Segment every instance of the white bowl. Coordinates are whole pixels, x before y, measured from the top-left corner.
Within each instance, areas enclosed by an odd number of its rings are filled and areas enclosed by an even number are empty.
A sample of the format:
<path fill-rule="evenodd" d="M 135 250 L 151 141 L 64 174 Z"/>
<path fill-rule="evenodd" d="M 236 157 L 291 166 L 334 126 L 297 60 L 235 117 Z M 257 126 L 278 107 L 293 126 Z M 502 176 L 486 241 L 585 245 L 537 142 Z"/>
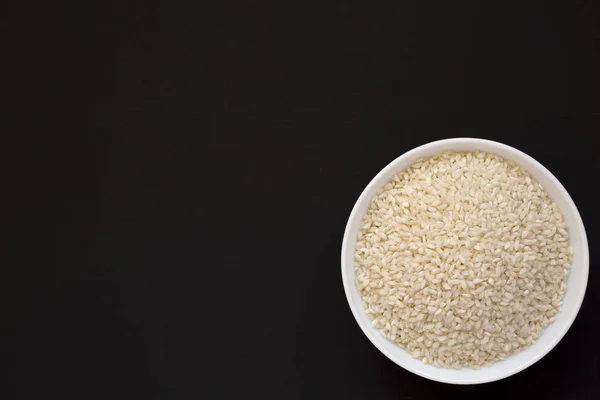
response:
<path fill-rule="evenodd" d="M 341 258 L 341 269 L 344 288 L 353 315 L 366 336 L 381 352 L 398 365 L 422 377 L 441 382 L 457 384 L 475 384 L 495 381 L 512 375 L 530 366 L 547 354 L 564 336 L 574 321 L 582 303 L 587 285 L 589 265 L 589 254 L 586 233 L 579 213 L 573 201 L 563 186 L 544 166 L 528 155 L 512 147 L 493 141 L 470 138 L 457 138 L 432 142 L 416 148 L 402 155 L 393 161 L 374 177 L 359 197 L 350 215 L 343 238 Z M 512 355 L 504 360 L 478 370 L 465 368 L 459 370 L 441 368 L 425 364 L 421 361 L 412 357 L 400 347 L 384 338 L 377 329 L 373 327 L 364 310 L 361 296 L 355 284 L 355 277 L 353 261 L 357 234 L 361 225 L 361 221 L 378 189 L 386 183 L 397 173 L 407 168 L 419 158 L 431 156 L 448 150 L 457 151 L 483 151 L 496 154 L 519 165 L 529 172 L 534 179 L 542 185 L 561 210 L 567 224 L 573 253 L 572 267 L 567 282 L 567 290 L 561 311 L 557 314 L 555 322 L 548 326 L 536 343 L 523 351 Z"/>

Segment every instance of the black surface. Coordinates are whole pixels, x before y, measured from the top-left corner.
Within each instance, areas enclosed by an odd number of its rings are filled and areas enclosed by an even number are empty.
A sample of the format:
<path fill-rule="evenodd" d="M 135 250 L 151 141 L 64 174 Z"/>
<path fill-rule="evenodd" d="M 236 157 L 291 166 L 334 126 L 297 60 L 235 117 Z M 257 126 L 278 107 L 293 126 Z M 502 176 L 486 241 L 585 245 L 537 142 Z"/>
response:
<path fill-rule="evenodd" d="M 4 148 L 8 164 L 7 261 L 2 280 L 2 357 L 10 365 L 3 398 L 109 399 L 114 398 L 167 399 L 301 398 L 382 399 L 495 398 L 600 399 L 600 284 L 597 246 L 600 227 L 597 184 L 600 173 L 600 9 L 595 1 L 520 2 L 321 2 L 317 5 L 279 0 L 231 3 L 112 1 L 2 5 L 6 90 L 9 102 L 4 120 L 18 123 L 6 131 L 17 139 Z M 343 230 L 354 202 L 369 180 L 387 163 L 409 149 L 434 139 L 469 135 L 497 140 L 524 150 L 548 167 L 572 194 L 586 225 L 591 252 L 590 279 L 583 307 L 571 330 L 554 350 L 531 368 L 501 382 L 461 388 L 427 381 L 396 366 L 371 345 L 352 318 L 341 287 L 339 256 Z"/>

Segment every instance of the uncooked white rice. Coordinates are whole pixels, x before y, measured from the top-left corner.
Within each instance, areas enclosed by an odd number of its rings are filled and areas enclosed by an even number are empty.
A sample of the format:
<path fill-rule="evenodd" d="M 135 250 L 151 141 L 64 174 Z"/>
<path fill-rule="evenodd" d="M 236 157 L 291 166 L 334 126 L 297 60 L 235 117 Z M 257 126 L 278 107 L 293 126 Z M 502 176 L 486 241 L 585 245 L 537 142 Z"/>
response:
<path fill-rule="evenodd" d="M 477 368 L 500 360 L 533 344 L 561 308 L 572 257 L 566 225 L 559 209 L 539 184 L 522 168 L 495 155 L 481 152 L 469 153 L 446 152 L 434 157 L 419 160 L 379 190 L 365 216 L 357 238 L 355 258 L 355 277 L 368 317 L 385 337 L 406 350 L 414 357 L 439 367 L 457 368 L 466 367 Z"/>

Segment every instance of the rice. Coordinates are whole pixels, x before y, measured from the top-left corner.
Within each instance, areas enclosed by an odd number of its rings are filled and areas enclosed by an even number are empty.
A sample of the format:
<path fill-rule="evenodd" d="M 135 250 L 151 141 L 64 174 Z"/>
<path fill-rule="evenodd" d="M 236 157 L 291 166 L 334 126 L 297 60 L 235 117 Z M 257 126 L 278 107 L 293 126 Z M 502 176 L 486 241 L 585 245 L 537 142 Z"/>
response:
<path fill-rule="evenodd" d="M 357 238 L 355 258 L 355 278 L 368 316 L 383 335 L 423 362 L 446 368 L 479 367 L 501 360 L 532 345 L 554 319 L 562 304 L 572 257 L 566 225 L 559 209 L 540 185 L 522 168 L 495 155 L 481 152 L 469 153 L 446 152 L 430 158 L 419 160 L 395 177 L 377 192 L 363 220 Z"/>

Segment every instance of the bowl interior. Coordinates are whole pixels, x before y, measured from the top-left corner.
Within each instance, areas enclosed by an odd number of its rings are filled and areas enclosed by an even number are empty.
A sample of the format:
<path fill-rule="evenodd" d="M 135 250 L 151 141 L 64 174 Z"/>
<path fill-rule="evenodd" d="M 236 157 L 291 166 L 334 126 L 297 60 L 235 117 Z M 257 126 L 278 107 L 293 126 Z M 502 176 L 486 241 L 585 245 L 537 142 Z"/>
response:
<path fill-rule="evenodd" d="M 345 291 L 352 311 L 358 323 L 365 334 L 377 348 L 393 361 L 404 368 L 423 377 L 442 382 L 461 384 L 471 384 L 489 382 L 509 376 L 526 368 L 541 358 L 553 348 L 569 329 L 577 314 L 584 296 L 587 283 L 589 263 L 588 246 L 584 227 L 578 211 L 571 198 L 559 181 L 542 165 L 526 154 L 511 147 L 488 140 L 463 138 L 444 140 L 427 144 L 412 150 L 396 159 L 381 171 L 369 184 L 359 198 L 352 212 L 346 228 L 342 249 L 342 275 Z M 444 151 L 479 151 L 477 150 L 496 154 L 508 160 L 512 160 L 529 172 L 532 177 L 543 186 L 562 211 L 569 231 L 570 243 L 574 250 L 572 267 L 567 282 L 567 290 L 561 312 L 557 314 L 555 323 L 549 325 L 536 343 L 525 350 L 512 355 L 505 360 L 477 370 L 466 368 L 458 370 L 440 368 L 425 364 L 413 358 L 401 348 L 385 339 L 371 323 L 363 309 L 361 296 L 354 282 L 354 273 L 353 258 L 357 234 L 360 227 L 360 223 L 378 189 L 387 182 L 397 173 L 405 169 L 421 157 L 432 156 Z"/>

